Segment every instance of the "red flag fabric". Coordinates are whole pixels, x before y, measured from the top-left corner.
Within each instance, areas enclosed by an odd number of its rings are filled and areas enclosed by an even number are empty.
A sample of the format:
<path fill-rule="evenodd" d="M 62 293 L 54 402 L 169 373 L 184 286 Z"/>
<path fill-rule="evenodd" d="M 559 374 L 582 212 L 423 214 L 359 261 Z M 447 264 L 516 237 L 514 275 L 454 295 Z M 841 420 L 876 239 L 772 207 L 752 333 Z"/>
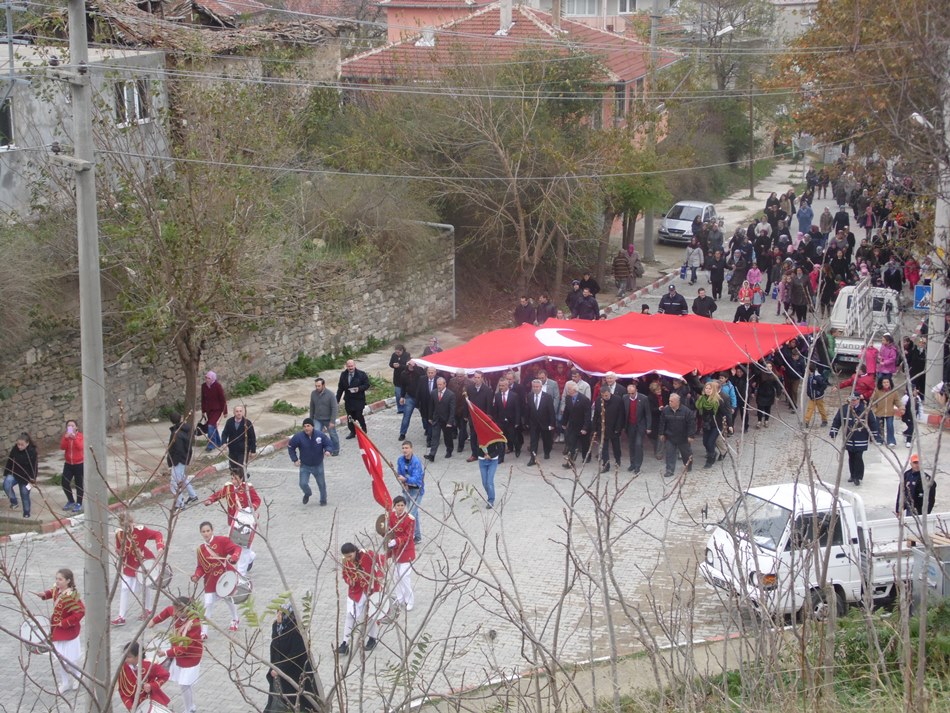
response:
<path fill-rule="evenodd" d="M 498 442 L 507 442 L 507 441 L 501 429 L 488 415 L 469 400 L 467 400 L 471 421 L 477 437 L 479 448 L 486 449 L 488 445 Z"/>
<path fill-rule="evenodd" d="M 355 430 L 362 458 L 365 466 L 372 479 L 372 490 L 374 499 L 387 511 L 392 510 L 392 499 L 384 480 L 383 473 L 383 462 L 380 453 L 368 436 L 357 426 Z"/>
<path fill-rule="evenodd" d="M 548 319 L 542 327 L 525 324 L 519 327 L 492 331 L 474 338 L 466 344 L 414 360 L 419 364 L 450 372 L 465 370 L 497 371 L 523 365 L 545 357 L 573 363 L 586 373 L 599 376 L 611 371 L 622 377 L 637 377 L 652 372 L 679 377 L 696 370 L 701 374 L 727 369 L 739 364 L 757 360 L 774 351 L 790 340 L 815 331 L 809 327 L 760 323 L 731 323 L 692 315 L 686 316 L 629 314 L 614 319 L 593 321 Z"/>

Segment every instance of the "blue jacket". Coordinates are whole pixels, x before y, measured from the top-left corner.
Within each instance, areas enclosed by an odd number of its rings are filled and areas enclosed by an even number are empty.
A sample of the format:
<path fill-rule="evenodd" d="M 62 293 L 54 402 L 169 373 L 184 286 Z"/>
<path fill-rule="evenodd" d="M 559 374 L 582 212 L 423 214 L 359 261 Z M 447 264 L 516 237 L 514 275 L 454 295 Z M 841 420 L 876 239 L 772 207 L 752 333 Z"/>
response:
<path fill-rule="evenodd" d="M 407 464 L 405 457 L 400 455 L 397 461 L 397 471 L 398 475 L 406 478 L 405 488 L 420 488 L 420 494 L 424 494 L 424 470 L 420 460 L 417 456 L 413 455 Z"/>
<path fill-rule="evenodd" d="M 721 393 L 729 398 L 730 405 L 733 410 L 737 408 L 737 396 L 735 388 L 731 382 L 727 380 L 724 384 L 721 384 Z"/>
<path fill-rule="evenodd" d="M 303 431 L 299 432 L 292 437 L 288 444 L 288 450 L 291 461 L 298 461 L 297 452 L 299 448 L 299 459 L 301 464 L 309 466 L 317 466 L 322 465 L 325 453 L 331 452 L 331 445 L 328 437 L 319 430 L 314 429 L 310 437 Z"/>

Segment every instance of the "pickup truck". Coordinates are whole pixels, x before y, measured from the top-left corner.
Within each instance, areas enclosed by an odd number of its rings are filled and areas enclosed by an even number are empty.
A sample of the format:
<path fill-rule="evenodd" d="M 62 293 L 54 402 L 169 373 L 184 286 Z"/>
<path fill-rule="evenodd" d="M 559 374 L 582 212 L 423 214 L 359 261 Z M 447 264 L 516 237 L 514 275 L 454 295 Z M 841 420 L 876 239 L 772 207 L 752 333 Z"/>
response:
<path fill-rule="evenodd" d="M 883 605 L 894 598 L 898 579 L 909 581 L 913 565 L 910 541 L 918 540 L 922 522 L 911 517 L 868 520 L 863 499 L 852 491 L 840 489 L 836 494 L 822 486 L 793 483 L 751 488 L 738 498 L 718 524 L 707 526 L 712 531 L 699 569 L 704 579 L 714 587 L 735 594 L 767 617 L 825 616 L 833 603 L 839 616 L 845 614 L 849 605 L 868 601 Z M 928 515 L 929 533 L 946 532 L 950 524 L 950 513 Z M 832 586 L 835 601 L 829 602 L 822 585 L 826 582 Z M 827 562 L 826 578 L 821 576 Z"/>
<path fill-rule="evenodd" d="M 833 306 L 829 320 L 831 328 L 838 330 L 835 359 L 835 364 L 838 368 L 847 367 L 856 367 L 867 344 L 872 343 L 879 348 L 882 335 L 886 332 L 898 334 L 900 314 L 898 293 L 888 288 L 871 286 L 869 278 L 865 278 L 855 285 L 842 287 Z"/>

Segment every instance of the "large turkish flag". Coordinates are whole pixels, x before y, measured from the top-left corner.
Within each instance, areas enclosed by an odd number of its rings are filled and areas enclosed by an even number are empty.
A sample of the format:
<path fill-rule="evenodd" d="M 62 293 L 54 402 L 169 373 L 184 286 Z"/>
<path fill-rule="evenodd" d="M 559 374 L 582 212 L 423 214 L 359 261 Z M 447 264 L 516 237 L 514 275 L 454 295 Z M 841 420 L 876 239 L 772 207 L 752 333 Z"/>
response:
<path fill-rule="evenodd" d="M 692 315 L 686 316 L 629 314 L 615 319 L 594 321 L 578 320 L 547 320 L 541 328 L 528 325 L 483 334 L 460 346 L 414 360 L 420 364 L 447 371 L 496 371 L 515 367 L 545 358 L 572 362 L 589 375 L 599 375 L 614 371 L 618 376 L 636 377 L 653 372 L 670 376 L 683 376 L 695 370 L 702 374 L 728 369 L 738 364 L 757 360 L 774 351 L 790 340 L 815 330 L 807 327 L 758 323 L 731 323 Z"/>

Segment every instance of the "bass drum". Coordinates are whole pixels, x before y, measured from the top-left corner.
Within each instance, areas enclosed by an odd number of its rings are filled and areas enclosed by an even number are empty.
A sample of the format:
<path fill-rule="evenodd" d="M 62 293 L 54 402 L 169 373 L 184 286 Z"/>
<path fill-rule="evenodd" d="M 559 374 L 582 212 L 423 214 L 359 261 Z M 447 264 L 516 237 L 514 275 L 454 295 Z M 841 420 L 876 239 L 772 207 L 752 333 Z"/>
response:
<path fill-rule="evenodd" d="M 19 635 L 29 653 L 35 655 L 40 655 L 49 653 L 51 649 L 48 640 L 46 632 L 50 630 L 50 620 L 44 616 L 37 616 L 23 622 L 20 627 Z"/>
<path fill-rule="evenodd" d="M 165 653 L 171 646 L 170 639 L 164 635 L 159 635 L 148 642 L 143 653 L 143 660 L 147 661 L 153 664 L 162 664 L 166 659 Z"/>
<path fill-rule="evenodd" d="M 231 598 L 235 604 L 241 604 L 247 601 L 253 589 L 251 581 L 234 570 L 230 570 L 219 576 L 216 586 L 216 593 L 219 597 L 226 598 Z"/>

